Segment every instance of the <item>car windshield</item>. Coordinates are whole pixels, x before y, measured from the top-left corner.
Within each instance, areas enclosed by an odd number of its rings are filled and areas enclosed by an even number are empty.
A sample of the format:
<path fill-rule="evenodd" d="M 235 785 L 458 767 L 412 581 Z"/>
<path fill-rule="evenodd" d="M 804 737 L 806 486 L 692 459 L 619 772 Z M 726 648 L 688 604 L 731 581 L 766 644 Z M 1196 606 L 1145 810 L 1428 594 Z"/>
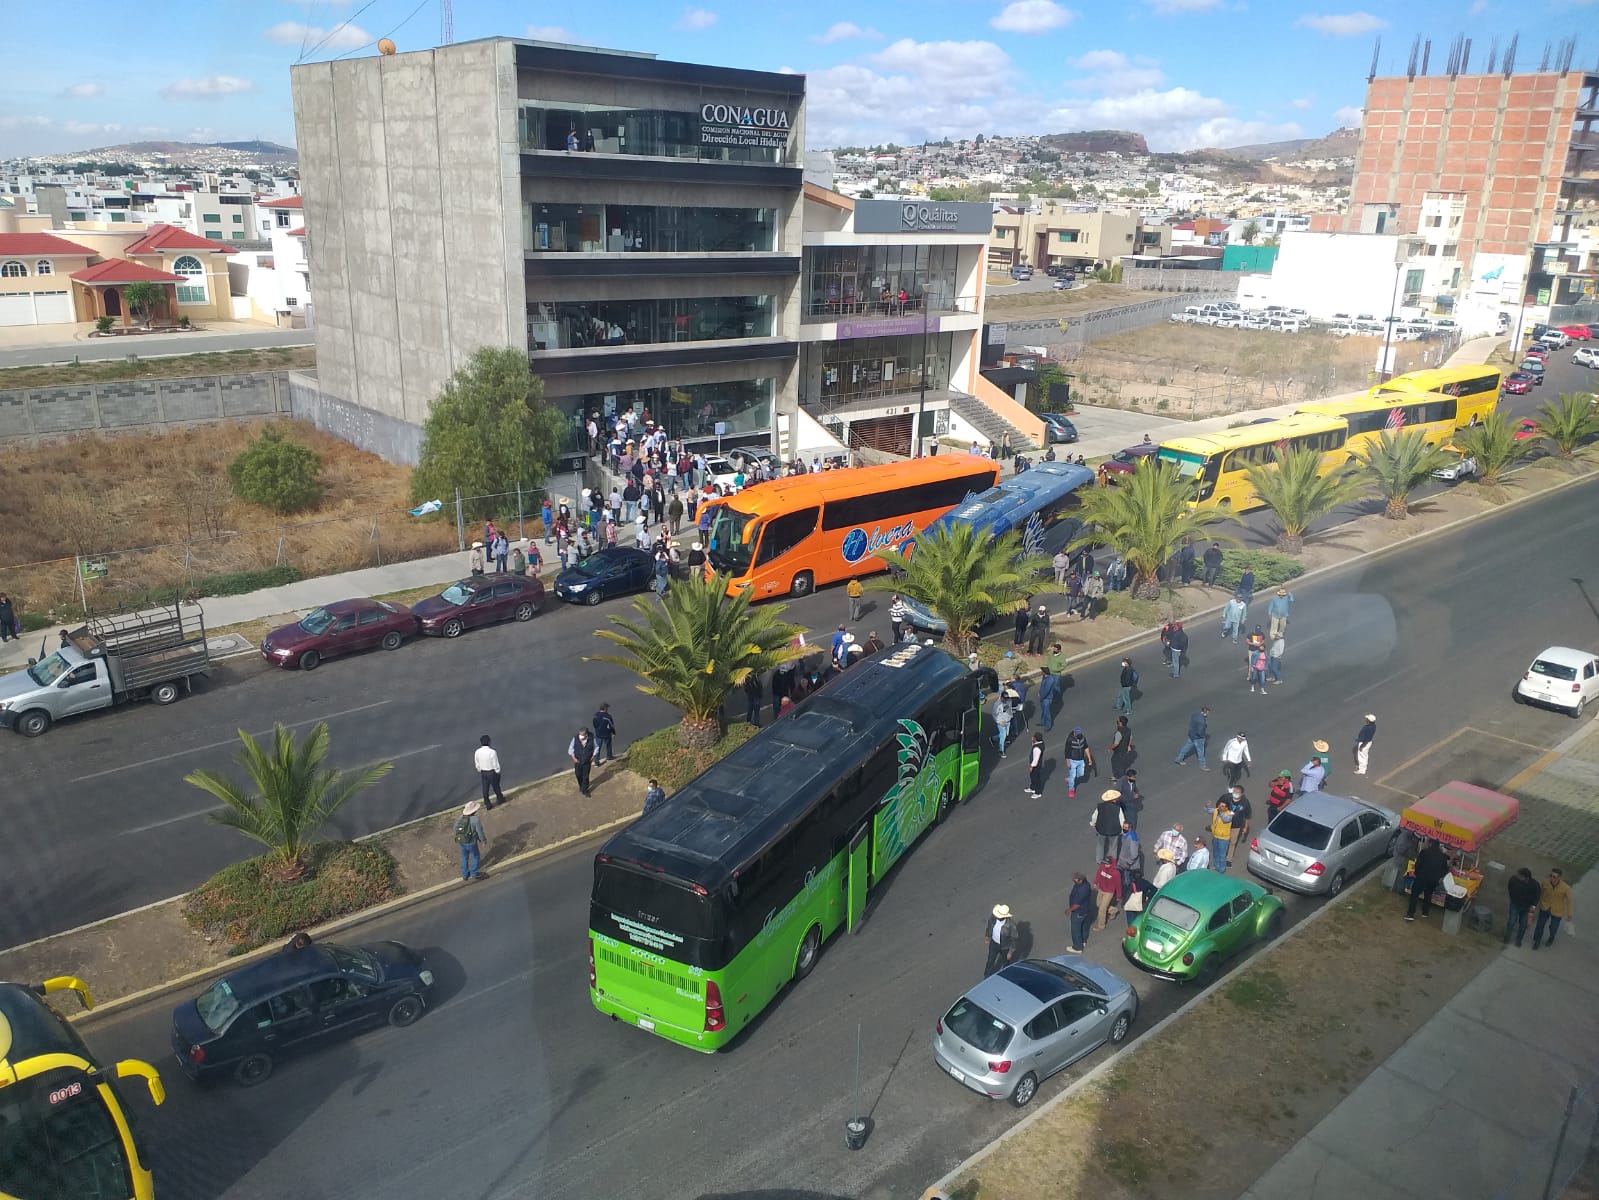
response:
<path fill-rule="evenodd" d="M 739 511 L 728 504 L 716 507 L 708 537 L 708 558 L 717 570 L 739 575 L 748 570 L 751 562 L 753 549 L 758 537 L 760 522 L 757 516 Z"/>
<path fill-rule="evenodd" d="M 318 635 L 326 631 L 336 618 L 326 608 L 317 608 L 299 621 L 297 626 L 309 634 Z"/>
<path fill-rule="evenodd" d="M 27 669 L 27 674 L 38 686 L 48 686 L 63 676 L 71 669 L 71 665 L 58 653 L 53 653 L 36 665 Z"/>
<path fill-rule="evenodd" d="M 381 975 L 380 967 L 375 957 L 369 952 L 361 949 L 326 944 L 325 948 L 342 973 L 371 981 L 377 981 Z"/>
<path fill-rule="evenodd" d="M 216 982 L 196 999 L 196 1009 L 201 1019 L 213 1033 L 221 1033 L 231 1019 L 241 1006 L 234 994 L 228 981 L 224 979 Z"/>
<path fill-rule="evenodd" d="M 1577 667 L 1540 659 L 1532 663 L 1531 672 L 1562 681 L 1574 681 L 1577 677 Z"/>
<path fill-rule="evenodd" d="M 967 997 L 963 997 L 945 1014 L 944 1023 L 954 1035 L 985 1054 L 1000 1054 L 1009 1043 L 1014 1033 L 1013 1027 L 991 1014 Z"/>
<path fill-rule="evenodd" d="M 1294 813 L 1291 808 L 1285 808 L 1269 823 L 1267 831 L 1274 838 L 1314 851 L 1324 850 L 1331 842 L 1332 830 L 1328 826 Z"/>
<path fill-rule="evenodd" d="M 1200 915 L 1197 910 L 1170 897 L 1157 894 L 1149 909 L 1150 915 L 1185 932 L 1191 931 L 1196 927 Z"/>
<path fill-rule="evenodd" d="M 449 586 L 440 594 L 439 598 L 449 604 L 458 605 L 465 603 L 473 596 L 473 589 L 459 582 Z"/>
<path fill-rule="evenodd" d="M 603 551 L 591 555 L 570 567 L 572 572 L 584 578 L 592 578 L 605 572 L 614 564 L 614 557 Z"/>

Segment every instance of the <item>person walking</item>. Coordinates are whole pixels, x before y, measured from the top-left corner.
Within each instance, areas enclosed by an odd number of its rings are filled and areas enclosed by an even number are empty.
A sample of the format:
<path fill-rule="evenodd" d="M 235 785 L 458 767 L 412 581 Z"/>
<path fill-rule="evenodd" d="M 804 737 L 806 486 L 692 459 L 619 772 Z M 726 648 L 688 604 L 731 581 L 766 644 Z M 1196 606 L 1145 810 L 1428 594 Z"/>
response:
<path fill-rule="evenodd" d="M 1127 716 L 1117 716 L 1112 742 L 1109 747 L 1111 775 L 1115 779 L 1119 779 L 1125 775 L 1132 763 L 1135 753 L 1130 725 Z"/>
<path fill-rule="evenodd" d="M 1210 858 L 1212 869 L 1220 873 L 1226 873 L 1228 865 L 1228 855 L 1232 840 L 1233 811 L 1230 791 L 1211 804 L 1205 806 L 1205 810 L 1209 816 L 1209 827 L 1211 850 Z"/>
<path fill-rule="evenodd" d="M 893 594 L 889 608 L 889 617 L 891 625 L 891 634 L 893 643 L 897 645 L 903 641 L 903 633 L 909 610 L 899 594 Z"/>
<path fill-rule="evenodd" d="M 764 700 L 764 690 L 762 678 L 758 672 L 752 670 L 744 681 L 743 690 L 746 697 L 746 722 L 756 728 L 760 727 L 760 714 Z"/>
<path fill-rule="evenodd" d="M 1508 904 L 1503 944 L 1509 945 L 1514 935 L 1515 946 L 1520 947 L 1526 934 L 1530 918 L 1540 907 L 1542 890 L 1529 868 L 1520 867 L 1507 883 Z"/>
<path fill-rule="evenodd" d="M 1080 726 L 1074 726 L 1066 740 L 1065 747 L 1065 764 L 1067 773 L 1068 799 L 1075 798 L 1077 782 L 1085 777 L 1093 762 L 1087 738 Z"/>
<path fill-rule="evenodd" d="M 1118 692 L 1116 701 L 1113 707 L 1115 711 L 1130 717 L 1134 703 L 1133 692 L 1139 682 L 1139 674 L 1132 664 L 1130 658 L 1122 658 L 1118 682 Z"/>
<path fill-rule="evenodd" d="M 1295 596 L 1284 587 L 1278 587 L 1272 599 L 1268 604 L 1267 613 L 1269 619 L 1268 630 L 1269 636 L 1274 638 L 1285 635 L 1289 620 L 1291 607 Z"/>
<path fill-rule="evenodd" d="M 682 500 L 677 493 L 676 484 L 676 476 L 675 473 L 672 477 L 672 495 L 667 507 L 668 523 L 671 535 L 675 538 L 680 534 L 682 522 L 685 512 L 685 507 Z"/>
<path fill-rule="evenodd" d="M 1111 788 L 1104 791 L 1100 801 L 1091 813 L 1090 822 L 1094 829 L 1097 840 L 1097 857 L 1102 860 L 1115 858 L 1119 850 L 1121 835 L 1126 822 L 1120 805 L 1121 793 L 1120 788 Z"/>
<path fill-rule="evenodd" d="M 1263 645 L 1257 645 L 1251 648 L 1248 661 L 1250 690 L 1251 694 L 1255 694 L 1258 686 L 1258 694 L 1267 695 L 1266 678 L 1267 655 Z"/>
<path fill-rule="evenodd" d="M 1247 605 L 1240 593 L 1236 593 L 1228 601 L 1224 607 L 1222 615 L 1221 636 L 1224 640 L 1230 637 L 1234 644 L 1238 643 L 1247 619 Z"/>
<path fill-rule="evenodd" d="M 16 628 L 17 622 L 14 605 L 8 594 L 0 592 L 0 644 L 8 642 L 14 637 L 21 637 Z"/>
<path fill-rule="evenodd" d="M 1281 635 L 1277 635 L 1271 640 L 1267 649 L 1266 670 L 1266 677 L 1272 684 L 1282 684 L 1281 670 L 1282 658 L 1285 651 L 1285 638 Z"/>
<path fill-rule="evenodd" d="M 616 724 L 610 713 L 608 703 L 601 703 L 592 718 L 591 723 L 594 735 L 595 747 L 593 757 L 596 766 L 615 759 L 614 742 Z"/>
<path fill-rule="evenodd" d="M 497 752 L 493 749 L 490 736 L 485 734 L 480 736 L 480 743 L 473 756 L 474 765 L 479 774 L 482 792 L 482 802 L 485 807 L 492 809 L 496 803 L 505 804 L 505 797 L 501 789 L 501 765 Z M 491 791 L 496 800 L 491 801 Z"/>
<path fill-rule="evenodd" d="M 1246 606 L 1252 602 L 1255 585 L 1255 573 L 1251 567 L 1246 566 L 1240 577 L 1237 592 L 1242 598 Z"/>
<path fill-rule="evenodd" d="M 853 577 L 847 582 L 846 593 L 848 598 L 849 622 L 859 622 L 861 613 L 861 605 L 864 594 L 864 589 L 859 579 Z"/>
<path fill-rule="evenodd" d="M 1073 883 L 1068 896 L 1068 908 L 1064 911 L 1069 918 L 1071 943 L 1068 949 L 1069 953 L 1080 954 L 1084 951 L 1089 931 L 1089 922 L 1094 908 L 1094 889 L 1082 872 L 1074 872 L 1072 876 Z"/>
<path fill-rule="evenodd" d="M 1059 677 L 1047 665 L 1042 668 L 1038 691 L 1038 714 L 1042 731 L 1051 731 L 1056 708 L 1061 695 Z"/>
<path fill-rule="evenodd" d="M 465 804 L 454 830 L 454 839 L 460 850 L 461 858 L 461 881 L 472 881 L 481 877 L 481 852 L 487 845 L 488 839 L 481 816 L 482 802 L 474 799 Z"/>
<path fill-rule="evenodd" d="M 1416 857 L 1408 907 L 1405 920 L 1414 922 L 1418 901 L 1420 901 L 1423 919 L 1430 915 L 1431 897 L 1449 870 L 1447 855 L 1436 840 L 1429 838 Z M 1538 943 L 1538 933 L 1535 932 L 1534 949 Z"/>
<path fill-rule="evenodd" d="M 589 729 L 585 728 L 579 730 L 570 742 L 568 752 L 574 768 L 574 774 L 582 797 L 590 796 L 590 775 L 595 755 L 595 741 Z"/>
<path fill-rule="evenodd" d="M 1249 838 L 1252 826 L 1252 806 L 1242 786 L 1236 786 L 1231 789 L 1231 803 L 1233 812 L 1232 833 L 1232 841 L 1230 861 L 1244 861 L 1247 855 Z"/>
<path fill-rule="evenodd" d="M 1050 632 L 1050 615 L 1045 605 L 1039 605 L 1029 619 L 1027 630 L 1027 653 L 1043 656 Z"/>
<path fill-rule="evenodd" d="M 1365 775 L 1367 771 L 1370 748 L 1376 733 L 1376 716 L 1369 713 L 1364 716 L 1364 723 L 1357 732 L 1353 749 L 1353 753 L 1356 775 Z"/>
<path fill-rule="evenodd" d="M 1171 668 L 1171 658 L 1170 637 L 1176 625 L 1175 619 L 1167 618 L 1163 623 L 1159 632 L 1159 643 L 1161 647 L 1163 665 Z"/>
<path fill-rule="evenodd" d="M 1029 773 L 1026 794 L 1034 798 L 1041 798 L 1042 774 L 1045 747 L 1041 733 L 1035 731 L 1032 736 L 1032 740 L 1029 752 Z"/>
<path fill-rule="evenodd" d="M 1117 778 L 1116 783 L 1121 795 L 1121 805 L 1126 823 L 1136 830 L 1139 818 L 1144 802 L 1144 798 L 1137 784 L 1137 771 L 1129 767 L 1124 774 Z"/>
<path fill-rule="evenodd" d="M 1191 851 L 1182 869 L 1186 871 L 1209 870 L 1211 865 L 1211 852 L 1206 843 L 1206 839 L 1202 836 L 1196 835 L 1193 842 Z"/>
<path fill-rule="evenodd" d="M 1167 635 L 1167 644 L 1170 655 L 1170 676 L 1179 679 L 1184 656 L 1189 648 L 1189 637 L 1181 621 L 1174 621 Z"/>
<path fill-rule="evenodd" d="M 1218 542 L 1213 542 L 1211 546 L 1205 550 L 1203 557 L 1203 568 L 1202 581 L 1206 589 L 1214 586 L 1221 567 L 1223 563 L 1223 552 Z"/>
<path fill-rule="evenodd" d="M 1184 826 L 1180 823 L 1175 823 L 1159 836 L 1156 843 L 1157 858 L 1164 852 L 1171 855 L 1171 860 L 1177 870 L 1183 870 L 1190 852 L 1189 844 L 1184 835 Z"/>
<path fill-rule="evenodd" d="M 644 798 L 642 811 L 641 815 L 647 815 L 666 801 L 666 792 L 657 779 L 650 777 Z"/>
<path fill-rule="evenodd" d="M 1013 960 L 1017 938 L 1017 929 L 1008 905 L 1001 903 L 993 906 L 989 917 L 985 922 L 984 940 L 987 948 L 984 977 L 990 976 Z"/>
<path fill-rule="evenodd" d="M 1222 766 L 1229 787 L 1236 785 L 1241 776 L 1248 774 L 1252 761 L 1245 731 L 1240 730 L 1225 743 L 1221 753 Z"/>
<path fill-rule="evenodd" d="M 1533 937 L 1533 949 L 1537 950 L 1543 945 L 1552 946 L 1562 921 L 1570 921 L 1573 912 L 1570 886 L 1565 882 L 1561 868 L 1553 868 L 1549 873 L 1542 887 Z M 1545 932 L 1547 926 L 1548 932 L 1546 939 Z"/>
<path fill-rule="evenodd" d="M 1130 896 L 1143 873 L 1144 865 L 1144 857 L 1141 842 L 1131 824 L 1124 821 L 1116 853 L 1116 865 L 1122 876 L 1123 896 Z"/>
<path fill-rule="evenodd" d="M 1093 932 L 1103 931 L 1123 895 L 1121 875 L 1115 864 L 1114 855 L 1103 857 L 1094 879 L 1096 910 L 1096 921 Z"/>
<path fill-rule="evenodd" d="M 1206 744 L 1208 740 L 1208 718 L 1210 711 L 1209 706 L 1204 706 L 1189 715 L 1186 739 L 1173 762 L 1177 765 L 1184 765 L 1189 755 L 1194 754 L 1202 771 L 1209 771 L 1206 759 Z"/>
<path fill-rule="evenodd" d="M 1002 688 L 996 695 L 991 709 L 996 729 L 995 741 L 1001 758 L 1005 758 L 1005 745 L 1013 715 L 1011 703 L 1006 689 Z"/>

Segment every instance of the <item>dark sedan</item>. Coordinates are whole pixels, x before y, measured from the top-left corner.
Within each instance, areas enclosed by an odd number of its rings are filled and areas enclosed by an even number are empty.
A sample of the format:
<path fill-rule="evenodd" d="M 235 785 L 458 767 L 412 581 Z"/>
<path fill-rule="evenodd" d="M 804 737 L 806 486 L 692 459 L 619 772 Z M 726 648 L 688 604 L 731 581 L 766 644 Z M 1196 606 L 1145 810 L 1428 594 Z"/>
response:
<path fill-rule="evenodd" d="M 602 549 L 562 571 L 555 578 L 555 592 L 558 597 L 569 602 L 596 605 L 606 598 L 641 591 L 652 585 L 655 575 L 654 559 L 649 553 L 633 548 L 619 546 Z"/>
<path fill-rule="evenodd" d="M 422 633 L 449 638 L 457 637 L 467 629 L 508 619 L 527 621 L 541 609 L 545 596 L 544 584 L 536 577 L 505 574 L 478 576 L 457 581 L 437 596 L 420 601 L 412 609 Z"/>
<path fill-rule="evenodd" d="M 220 978 L 198 997 L 175 1008 L 170 1043 L 181 1068 L 197 1081 L 229 1073 L 242 1086 L 254 1086 L 267 1080 L 280 1058 L 320 1045 L 331 1037 L 386 1023 L 401 1028 L 414 1023 L 425 1010 L 434 978 L 421 955 L 400 943 L 391 941 L 351 947 L 328 943 L 291 946 Z"/>
<path fill-rule="evenodd" d="M 1125 448 L 1117 452 L 1101 464 L 1106 473 L 1110 475 L 1131 475 L 1141 463 L 1158 453 L 1159 446 L 1148 442 Z"/>
<path fill-rule="evenodd" d="M 416 633 L 416 619 L 406 606 L 387 601 L 363 598 L 335 602 L 316 609 L 296 623 L 273 630 L 262 641 L 260 651 L 267 662 L 287 668 L 315 669 L 323 659 L 376 647 L 392 651 Z"/>

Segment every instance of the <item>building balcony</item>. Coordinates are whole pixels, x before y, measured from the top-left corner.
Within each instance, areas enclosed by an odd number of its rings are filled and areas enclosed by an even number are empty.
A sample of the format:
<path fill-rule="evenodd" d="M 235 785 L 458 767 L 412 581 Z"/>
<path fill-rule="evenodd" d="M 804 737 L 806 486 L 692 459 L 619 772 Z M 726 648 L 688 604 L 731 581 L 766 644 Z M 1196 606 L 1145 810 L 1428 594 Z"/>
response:
<path fill-rule="evenodd" d="M 825 300 L 809 302 L 802 310 L 802 320 L 807 323 L 842 322 L 865 325 L 877 321 L 899 323 L 909 320 L 914 321 L 919 329 L 924 315 L 933 321 L 942 315 L 973 314 L 979 312 L 975 297 L 935 297 L 910 297 L 902 304 L 895 300 Z M 909 330 L 891 329 L 883 332 L 905 332 Z"/>
<path fill-rule="evenodd" d="M 660 343 L 620 344 L 589 347 L 530 351 L 529 358 L 533 372 L 541 376 L 637 370 L 657 370 L 665 367 L 794 359 L 798 353 L 798 344 L 784 337 L 752 337 Z"/>
<path fill-rule="evenodd" d="M 813 417 L 824 424 L 831 419 L 856 419 L 913 414 L 924 405 L 927 411 L 949 408 L 958 392 L 954 389 L 929 387 L 924 397 L 918 385 L 902 390 L 878 391 L 861 391 L 826 397 L 801 394 L 800 406 Z"/>

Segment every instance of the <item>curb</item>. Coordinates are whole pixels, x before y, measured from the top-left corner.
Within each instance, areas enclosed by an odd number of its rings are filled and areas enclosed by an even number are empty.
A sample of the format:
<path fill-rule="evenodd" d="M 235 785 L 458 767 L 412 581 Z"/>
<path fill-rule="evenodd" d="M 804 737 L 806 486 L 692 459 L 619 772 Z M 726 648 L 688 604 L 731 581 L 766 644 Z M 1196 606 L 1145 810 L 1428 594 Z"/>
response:
<path fill-rule="evenodd" d="M 922 1200 L 944 1200 L 948 1195 L 947 1188 L 962 1175 L 985 1160 L 1010 1139 L 1020 1134 L 1115 1066 L 1121 1057 L 1181 1018 L 1197 1005 L 1208 998 L 1221 986 L 1235 980 L 1269 959 L 1271 951 L 1287 942 L 1335 908 L 1335 903 L 1330 901 L 1310 914 L 1234 970 L 1225 974 L 1111 1055 L 1048 1101 L 948 1172 L 922 1193 Z M 1369 873 L 1358 884 L 1344 892 L 1344 896 L 1352 895 L 1380 878 L 1378 874 Z"/>

